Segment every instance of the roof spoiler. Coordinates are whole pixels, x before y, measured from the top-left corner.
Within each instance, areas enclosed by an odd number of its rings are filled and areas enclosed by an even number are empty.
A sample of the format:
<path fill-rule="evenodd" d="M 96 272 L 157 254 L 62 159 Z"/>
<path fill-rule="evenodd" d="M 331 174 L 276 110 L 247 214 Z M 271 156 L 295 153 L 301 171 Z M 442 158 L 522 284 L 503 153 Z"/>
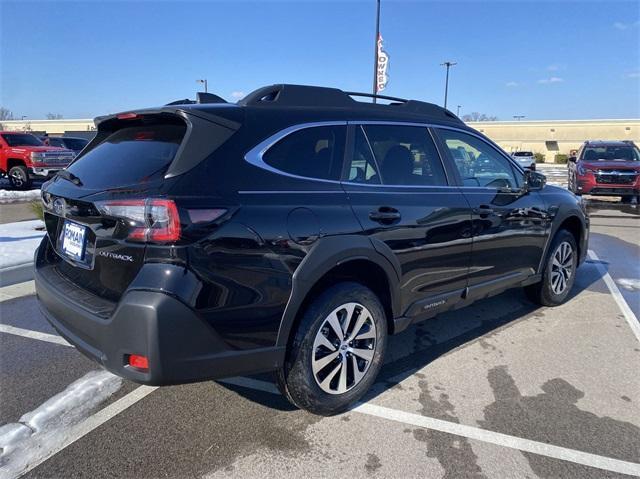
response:
<path fill-rule="evenodd" d="M 173 101 L 164 105 L 167 106 L 177 105 L 184 104 L 207 104 L 224 103 L 228 102 L 218 95 L 206 92 L 197 92 L 196 96 L 196 100 L 185 99 Z"/>

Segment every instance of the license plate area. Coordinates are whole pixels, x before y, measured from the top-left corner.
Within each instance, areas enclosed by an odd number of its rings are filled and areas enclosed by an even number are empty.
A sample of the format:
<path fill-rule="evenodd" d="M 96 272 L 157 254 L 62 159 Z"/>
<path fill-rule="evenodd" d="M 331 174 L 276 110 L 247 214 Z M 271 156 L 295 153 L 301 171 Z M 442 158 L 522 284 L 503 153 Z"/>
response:
<path fill-rule="evenodd" d="M 64 220 L 59 240 L 59 250 L 61 254 L 75 262 L 82 263 L 86 263 L 86 259 L 87 237 L 88 231 L 87 227 L 69 220 Z"/>

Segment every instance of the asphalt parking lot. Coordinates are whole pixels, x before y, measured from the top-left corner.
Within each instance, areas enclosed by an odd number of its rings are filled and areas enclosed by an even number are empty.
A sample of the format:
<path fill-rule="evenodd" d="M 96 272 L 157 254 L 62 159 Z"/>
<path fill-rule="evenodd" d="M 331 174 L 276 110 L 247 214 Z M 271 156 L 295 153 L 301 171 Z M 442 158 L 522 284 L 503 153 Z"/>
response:
<path fill-rule="evenodd" d="M 418 325 L 391 339 L 385 363 L 374 390 L 352 411 L 332 418 L 320 418 L 291 407 L 276 391 L 269 375 L 156 389 L 127 382 L 105 373 L 58 337 L 38 311 L 31 282 L 0 289 L 0 469 L 0 477 L 302 477 L 359 477 L 508 478 L 559 477 L 591 478 L 640 476 L 640 256 L 640 207 L 601 201 L 591 203 L 592 233 L 590 259 L 580 268 L 571 300 L 557 308 L 537 308 L 527 301 L 521 291 L 514 290 Z"/>

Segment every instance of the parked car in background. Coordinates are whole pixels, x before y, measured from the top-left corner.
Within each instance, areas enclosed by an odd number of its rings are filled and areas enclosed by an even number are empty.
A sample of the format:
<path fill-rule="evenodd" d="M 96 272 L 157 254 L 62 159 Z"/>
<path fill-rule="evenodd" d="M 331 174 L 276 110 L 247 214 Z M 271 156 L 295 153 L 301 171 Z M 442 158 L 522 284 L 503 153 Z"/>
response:
<path fill-rule="evenodd" d="M 51 146 L 55 146 L 68 149 L 78 153 L 89 143 L 89 140 L 83 138 L 71 137 L 65 137 L 67 136 L 60 137 L 52 136 L 48 136 L 46 143 Z"/>
<path fill-rule="evenodd" d="M 515 159 L 518 164 L 524 168 L 530 169 L 532 170 L 536 170 L 536 162 L 534 153 L 530 151 L 516 151 L 518 152 L 513 152 L 511 156 Z"/>
<path fill-rule="evenodd" d="M 97 118 L 97 137 L 68 168 L 43 185 L 42 198 L 47 232 L 35 256 L 36 295 L 50 323 L 79 350 L 116 374 L 147 385 L 177 384 L 275 370 L 280 389 L 293 404 L 318 414 L 330 415 L 346 410 L 373 385 L 383 362 L 388 334 L 398 333 L 412 324 L 515 287 L 523 287 L 531 301 L 551 307 L 566 301 L 588 248 L 589 221 L 581 201 L 563 188 L 546 185 L 544 175 L 521 168 L 507 153 L 445 109 L 429 103 L 381 96 L 389 105 L 354 100 L 372 95 L 327 88 L 276 84 L 256 90 L 235 105 L 220 99 L 204 104 L 173 104 Z"/>
<path fill-rule="evenodd" d="M 69 149 L 46 145 L 34 135 L 26 132 L 0 131 L 0 175 L 8 177 L 14 187 L 24 189 L 30 187 L 33 179 L 41 179 L 46 180 L 68 165 L 75 157 L 75 153 Z"/>
<path fill-rule="evenodd" d="M 569 158 L 568 167 L 568 188 L 577 195 L 587 194 L 592 195 L 621 196 L 623 202 L 629 202 L 635 197 L 640 196 L 640 150 L 632 141 L 586 141 L 575 156 Z"/>

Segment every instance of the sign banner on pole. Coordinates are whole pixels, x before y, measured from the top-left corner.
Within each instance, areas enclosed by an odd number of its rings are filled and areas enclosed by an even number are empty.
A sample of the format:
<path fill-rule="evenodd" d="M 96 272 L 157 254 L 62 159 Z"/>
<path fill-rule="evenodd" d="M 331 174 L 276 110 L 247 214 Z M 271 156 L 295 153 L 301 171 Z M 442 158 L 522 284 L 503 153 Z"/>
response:
<path fill-rule="evenodd" d="M 388 69 L 389 58 L 387 54 L 383 49 L 383 38 L 379 33 L 377 43 L 377 63 L 376 86 L 376 92 L 380 92 L 385 89 L 388 81 L 387 69 Z"/>

